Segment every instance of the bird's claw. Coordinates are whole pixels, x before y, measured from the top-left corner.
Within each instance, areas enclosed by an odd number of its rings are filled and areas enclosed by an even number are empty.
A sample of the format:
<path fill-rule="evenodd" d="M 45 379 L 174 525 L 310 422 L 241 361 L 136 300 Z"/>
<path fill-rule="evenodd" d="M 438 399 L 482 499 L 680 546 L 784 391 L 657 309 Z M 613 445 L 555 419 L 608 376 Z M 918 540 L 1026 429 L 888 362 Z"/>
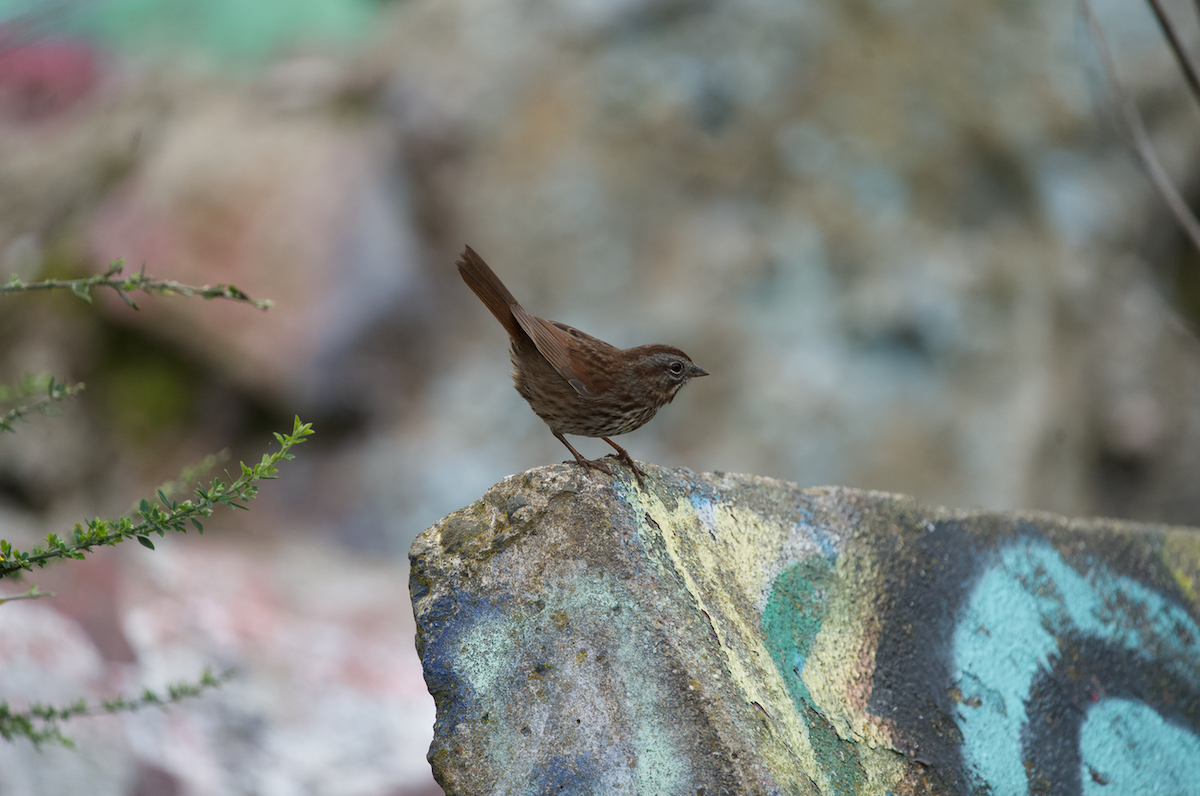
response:
<path fill-rule="evenodd" d="M 610 476 L 615 477 L 614 471 L 606 465 L 597 461 L 586 459 L 580 459 L 576 460 L 565 460 L 563 464 L 572 464 L 584 467 L 586 469 L 593 469 L 604 473 Z"/>
<path fill-rule="evenodd" d="M 641 489 L 645 491 L 645 484 L 644 480 L 647 475 L 627 454 L 625 456 L 615 453 L 611 453 L 602 458 L 613 458 L 629 466 L 636 478 Z"/>

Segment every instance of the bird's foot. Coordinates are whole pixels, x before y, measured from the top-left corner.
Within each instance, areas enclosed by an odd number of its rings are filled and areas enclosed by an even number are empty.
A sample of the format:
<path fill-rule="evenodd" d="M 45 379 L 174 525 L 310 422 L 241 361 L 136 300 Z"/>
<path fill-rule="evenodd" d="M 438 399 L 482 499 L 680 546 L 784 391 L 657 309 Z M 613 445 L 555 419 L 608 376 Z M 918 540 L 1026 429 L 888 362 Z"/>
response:
<path fill-rule="evenodd" d="M 603 458 L 614 458 L 630 467 L 634 474 L 641 489 L 645 491 L 645 478 L 647 474 L 637 464 L 630 456 L 626 450 L 612 441 L 612 440 L 606 437 L 602 439 L 615 449 L 617 453 L 609 454 Z"/>
<path fill-rule="evenodd" d="M 588 459 L 581 454 L 558 432 L 552 431 L 557 438 L 562 442 L 575 457 L 574 461 L 568 460 L 562 463 L 567 464 L 575 464 L 588 469 L 593 469 L 607 474 L 616 479 L 616 474 L 612 469 L 602 462 Z M 640 488 L 644 491 L 645 487 L 644 479 L 647 474 L 632 460 L 627 451 L 606 437 L 601 438 L 615 449 L 617 453 L 608 455 L 628 465 L 633 471 L 637 479 Z"/>
<path fill-rule="evenodd" d="M 574 460 L 564 460 L 563 464 L 572 464 L 580 466 L 586 469 L 593 469 L 604 473 L 615 478 L 616 475 L 614 471 L 604 463 L 580 457 Z"/>

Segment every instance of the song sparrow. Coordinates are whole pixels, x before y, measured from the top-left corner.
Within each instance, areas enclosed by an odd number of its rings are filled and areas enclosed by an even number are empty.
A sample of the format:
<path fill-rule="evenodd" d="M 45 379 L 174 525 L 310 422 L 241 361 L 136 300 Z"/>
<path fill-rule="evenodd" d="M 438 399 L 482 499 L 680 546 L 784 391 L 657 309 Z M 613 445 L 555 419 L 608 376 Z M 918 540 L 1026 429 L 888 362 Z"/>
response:
<path fill-rule="evenodd" d="M 456 263 L 461 277 L 509 333 L 511 343 L 512 377 L 517 390 L 574 456 L 576 464 L 615 475 L 605 464 L 585 458 L 562 435 L 567 434 L 601 438 L 616 450 L 614 457 L 630 466 L 643 489 L 645 473 L 611 437 L 632 431 L 647 423 L 691 378 L 708 375 L 681 350 L 667 345 L 646 345 L 622 350 L 565 324 L 532 316 L 525 311 L 481 257 L 467 246 Z"/>

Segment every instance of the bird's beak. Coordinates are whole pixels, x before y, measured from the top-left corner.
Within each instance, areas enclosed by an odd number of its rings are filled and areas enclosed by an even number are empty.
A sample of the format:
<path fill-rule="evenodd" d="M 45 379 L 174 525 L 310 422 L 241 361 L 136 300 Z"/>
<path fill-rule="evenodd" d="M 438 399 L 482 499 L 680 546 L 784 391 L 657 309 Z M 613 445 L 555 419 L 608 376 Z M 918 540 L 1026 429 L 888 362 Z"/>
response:
<path fill-rule="evenodd" d="M 696 377 L 709 375 L 708 372 L 699 367 L 693 364 L 690 371 L 689 376 L 692 377 Z"/>

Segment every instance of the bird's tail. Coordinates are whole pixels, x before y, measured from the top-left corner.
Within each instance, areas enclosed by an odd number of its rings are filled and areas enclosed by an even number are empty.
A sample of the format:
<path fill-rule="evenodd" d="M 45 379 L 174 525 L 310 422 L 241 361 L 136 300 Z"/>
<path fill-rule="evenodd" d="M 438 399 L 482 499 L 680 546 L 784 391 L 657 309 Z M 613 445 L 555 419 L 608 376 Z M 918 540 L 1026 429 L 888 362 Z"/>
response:
<path fill-rule="evenodd" d="M 519 305 L 515 298 L 508 290 L 499 278 L 478 254 L 471 247 L 466 246 L 456 263 L 459 272 L 465 282 L 506 329 L 511 337 L 519 338 L 524 334 L 511 309 L 512 305 Z"/>

